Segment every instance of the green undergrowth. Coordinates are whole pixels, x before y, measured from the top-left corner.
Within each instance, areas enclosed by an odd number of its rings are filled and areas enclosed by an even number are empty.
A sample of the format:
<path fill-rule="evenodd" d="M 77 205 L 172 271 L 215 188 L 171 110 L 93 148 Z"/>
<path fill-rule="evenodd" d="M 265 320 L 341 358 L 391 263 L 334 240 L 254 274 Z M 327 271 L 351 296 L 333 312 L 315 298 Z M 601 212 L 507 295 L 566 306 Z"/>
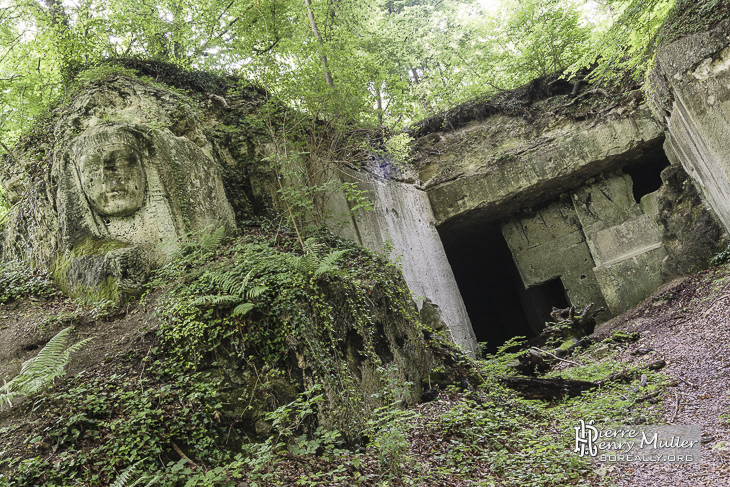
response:
<path fill-rule="evenodd" d="M 520 352 L 507 352 L 515 343 L 511 342 L 502 347 L 500 352 L 477 362 L 485 379 L 481 389 L 488 394 L 480 404 L 461 404 L 453 416 L 470 434 L 480 436 L 482 444 L 495 452 L 488 459 L 499 467 L 501 485 L 611 485 L 611 479 L 573 451 L 575 444 L 575 428 L 580 420 L 594 420 L 597 425 L 654 424 L 659 422 L 660 410 L 655 402 L 661 401 L 666 383 L 665 377 L 658 373 L 647 372 L 647 383 L 645 387 L 639 387 L 639 374 L 632 382 L 610 381 L 577 397 L 553 401 L 528 400 L 520 398 L 501 385 L 498 378 L 513 374 L 512 367 Z M 603 343 L 599 343 L 582 352 L 576 352 L 566 359 L 581 365 L 561 367 L 546 374 L 545 378 L 560 378 L 596 382 L 620 372 L 634 373 L 636 369 L 620 362 L 611 357 L 597 358 L 593 354 Z M 656 397 L 655 401 L 646 401 L 646 397 Z M 478 451 L 478 444 L 469 447 Z M 487 431 L 482 432 L 481 428 L 487 426 Z"/>
<path fill-rule="evenodd" d="M 320 354 L 315 362 L 326 376 L 337 373 L 334 361 L 345 338 L 336 324 L 346 318 L 363 343 L 363 352 L 378 365 L 383 365 L 374 331 L 374 293 L 383 293 L 377 297 L 387 303 L 393 315 L 414 322 L 417 318 L 410 294 L 396 268 L 380 257 L 326 232 L 308 239 L 302 249 L 292 233 L 267 234 L 270 228 L 259 234 L 232 240 L 221 246 L 222 229 L 192 241 L 182 248 L 180 258 L 158 270 L 149 288 L 164 291 L 156 304 L 161 320 L 160 335 L 164 349 L 178 360 L 184 368 L 192 370 L 233 342 L 238 360 L 253 360 L 262 364 L 283 365 L 289 361 L 292 347 L 304 346 Z"/>
<path fill-rule="evenodd" d="M 141 305 L 155 309 L 159 325 L 149 333 L 155 344 L 146 350 L 133 351 L 90 373 L 66 381 L 22 404 L 18 412 L 33 420 L 22 430 L 9 426 L 0 430 L 0 486 L 43 485 L 106 485 L 141 480 L 152 485 L 232 485 L 245 474 L 267 486 L 276 479 L 273 465 L 282 453 L 333 455 L 348 445 L 352 448 L 379 434 L 370 421 L 372 413 L 411 404 L 418 387 L 407 381 L 383 336 L 383 322 L 401 330 L 414 347 L 421 346 L 415 306 L 396 267 L 376 255 L 324 232 L 307 240 L 303 248 L 294 234 L 265 223 L 261 228 L 250 228 L 243 237 L 224 241 L 222 229 L 189 238 L 176 259 L 156 272 Z"/>
<path fill-rule="evenodd" d="M 120 354 L 99 368 L 61 382 L 16 407 L 28 421 L 0 427 L 0 487 L 81 485 L 246 486 L 290 485 L 371 486 L 438 485 L 535 486 L 611 485 L 611 478 L 573 451 L 576 427 L 581 419 L 599 424 L 641 424 L 658 422 L 658 406 L 642 399 L 648 393 L 661 400 L 663 378 L 647 372 L 647 384 L 610 382 L 578 397 L 549 402 L 522 399 L 498 380 L 514 373 L 514 343 L 508 343 L 496 354 L 472 361 L 436 335 L 430 347 L 438 357 L 424 387 L 439 385 L 438 399 L 414 407 L 410 401 L 414 388 L 399 371 L 379 336 L 377 309 L 388 308 L 391 320 L 416 321 L 415 312 L 398 271 L 380 257 L 326 233 L 317 234 L 302 247 L 295 235 L 270 224 L 248 229 L 242 237 L 224 240 L 222 230 L 194 237 L 183 246 L 177 259 L 157 271 L 141 306 L 156 310 L 159 325 L 149 331 L 150 343 Z M 577 364 L 562 365 L 547 376 L 596 381 L 628 368 L 611 354 L 598 358 L 598 348 L 626 346 L 616 338 L 565 358 Z M 378 386 L 371 397 L 358 396 L 357 389 L 369 369 Z M 357 358 L 346 350 L 354 339 L 361 341 Z"/>
<path fill-rule="evenodd" d="M 595 420 L 597 424 L 613 425 L 622 424 L 648 424 L 659 420 L 659 408 L 651 402 L 647 402 L 643 399 L 656 391 L 658 399 L 666 386 L 666 378 L 661 373 L 648 371 L 637 366 L 630 366 L 615 359 L 613 352 L 605 355 L 596 352 L 628 335 L 619 331 L 614 337 L 597 343 L 582 351 L 575 351 L 565 359 L 572 363 L 566 366 L 556 367 L 540 377 L 557 378 L 593 382 L 602 382 L 609 377 L 623 372 L 625 376 L 636 377 L 632 381 L 613 380 L 573 398 L 567 397 L 558 403 L 546 405 L 546 409 L 558 413 L 557 419 L 566 423 L 566 435 L 579 419 Z M 517 356 L 523 352 L 502 352 L 482 362 L 492 377 L 511 375 L 511 367 Z M 639 387 L 639 379 L 643 371 L 648 380 L 644 387 Z M 502 347 L 502 351 L 515 344 L 511 342 Z"/>
<path fill-rule="evenodd" d="M 13 476 L 0 481 L 0 485 L 108 485 L 113 481 L 128 480 L 116 485 L 182 485 L 233 486 L 242 481 L 252 486 L 281 485 L 402 486 L 407 485 L 564 486 L 611 485 L 611 478 L 573 451 L 574 429 L 579 419 L 615 424 L 639 417 L 642 424 L 657 419 L 649 404 L 637 403 L 636 384 L 611 384 L 577 398 L 554 402 L 526 401 L 500 385 L 498 378 L 508 373 L 515 354 L 501 353 L 470 363 L 478 369 L 483 381 L 472 392 L 452 385 L 441 392 L 437 400 L 412 409 L 399 408 L 397 381 L 386 385 L 384 406 L 375 410 L 366 424 L 367 441 L 359 451 L 344 444 L 341 432 L 319 428 L 307 435 L 299 428 L 313 416 L 324 399 L 321 386 L 311 388 L 266 415 L 272 426 L 271 436 L 254 441 L 241 436 L 226 413 L 222 383 L 211 382 L 204 372 L 182 372 L 173 361 L 148 368 L 156 372 L 112 375 L 103 380 L 79 377 L 35 399 L 33 409 L 41 412 L 33 428 L 0 432 L 0 440 L 13 434 L 22 439 L 25 450 L 35 456 L 13 466 Z M 570 358 L 584 364 L 559 372 L 559 376 L 595 381 L 624 367 L 611 359 L 591 360 L 590 352 Z M 652 374 L 648 385 L 659 387 L 662 380 Z M 0 457 L 0 472 L 13 462 Z"/>
<path fill-rule="evenodd" d="M 207 464 L 219 462 L 227 457 L 224 452 L 225 426 L 215 421 L 215 408 L 221 408 L 220 394 L 215 391 L 216 384 L 203 382 L 198 375 L 177 373 L 164 379 L 131 377 L 125 375 L 97 378 L 74 378 L 35 399 L 33 409 L 40 411 L 30 434 L 10 428 L 0 431 L 0 436 L 14 436 L 32 456 L 22 459 L 0 457 L 0 471 L 7 469 L 6 477 L 0 476 L 0 485 L 109 485 L 125 467 L 134 464 L 140 470 L 159 474 L 160 485 L 174 485 L 183 475 L 176 475 L 174 467 L 179 457 L 174 456 L 174 445 L 187 451 L 189 456 Z"/>
<path fill-rule="evenodd" d="M 0 304 L 4 304 L 24 297 L 45 298 L 49 297 L 58 293 L 52 282 L 51 277 L 49 273 L 36 269 L 25 263 L 17 261 L 10 261 L 0 265 Z"/>

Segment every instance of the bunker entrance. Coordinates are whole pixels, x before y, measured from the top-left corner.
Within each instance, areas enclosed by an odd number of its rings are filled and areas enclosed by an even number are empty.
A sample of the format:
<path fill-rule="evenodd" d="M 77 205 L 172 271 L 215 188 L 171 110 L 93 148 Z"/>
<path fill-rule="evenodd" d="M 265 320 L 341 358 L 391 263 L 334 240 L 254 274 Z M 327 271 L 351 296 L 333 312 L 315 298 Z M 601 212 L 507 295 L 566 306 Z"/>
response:
<path fill-rule="evenodd" d="M 486 342 L 488 352 L 495 352 L 500 345 L 516 336 L 533 337 L 540 333 L 546 321 L 550 321 L 549 314 L 553 306 L 567 307 L 564 288 L 558 277 L 526 291 L 509 248 L 498 226 L 486 226 L 457 235 L 451 234 L 444 238 L 446 229 L 440 229 L 446 253 L 468 313 L 478 342 Z"/>

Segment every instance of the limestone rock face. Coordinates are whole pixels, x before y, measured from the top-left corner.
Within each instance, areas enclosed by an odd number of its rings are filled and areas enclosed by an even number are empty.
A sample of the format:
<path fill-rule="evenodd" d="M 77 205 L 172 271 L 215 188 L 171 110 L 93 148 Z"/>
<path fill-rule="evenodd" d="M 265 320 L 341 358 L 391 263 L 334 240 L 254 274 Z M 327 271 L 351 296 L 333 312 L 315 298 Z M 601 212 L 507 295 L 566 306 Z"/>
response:
<path fill-rule="evenodd" d="M 480 240 L 492 242 L 479 251 L 472 243 L 471 269 L 454 269 L 454 275 L 473 276 L 458 285 L 481 289 L 483 297 L 464 298 L 478 340 L 500 340 L 506 336 L 539 331 L 551 306 L 584 305 L 591 302 L 609 309 L 599 317 L 604 320 L 630 309 L 672 277 L 702 268 L 723 242 L 723 232 L 712 213 L 679 167 L 675 152 L 661 150 L 665 139 L 662 126 L 647 105 L 639 103 L 640 96 L 627 95 L 622 103 L 595 108 L 593 118 L 583 119 L 543 112 L 540 119 L 530 120 L 507 113 L 497 113 L 450 130 L 422 136 L 416 143 L 418 166 L 449 261 L 464 261 L 465 242 Z M 479 303 L 513 285 L 516 304 L 493 302 L 488 308 Z M 524 316 L 515 320 L 496 317 L 474 319 L 473 309 L 482 314 L 504 307 L 503 315 Z M 724 69 L 716 54 L 702 73 Z M 563 100 L 540 102 L 547 106 L 569 107 L 573 103 Z M 505 243 L 509 254 L 498 254 L 498 239 Z M 501 329 L 501 338 L 491 335 L 493 329 Z M 674 137 L 663 148 L 674 148 Z M 506 267 L 502 265 L 506 258 L 513 260 Z"/>
<path fill-rule="evenodd" d="M 223 227 L 229 232 L 235 231 L 235 217 L 225 194 L 218 164 L 212 155 L 212 144 L 206 139 L 204 127 L 195 110 L 181 95 L 125 76 L 118 76 L 112 80 L 84 90 L 76 97 L 54 128 L 55 147 L 51 155 L 50 174 L 39 185 L 46 192 L 35 199 L 36 213 L 44 230 L 27 228 L 22 214 L 18 215 L 6 233 L 5 254 L 17 250 L 24 234 L 36 245 L 33 257 L 54 268 L 55 281 L 71 296 L 90 294 L 118 301 L 137 292 L 151 269 L 164 263 L 176 248 L 176 241 L 187 233 Z M 12 202 L 23 199 L 20 190 L 28 189 L 28 183 L 22 184 L 6 169 L 2 180 Z M 32 159 L 33 154 L 26 154 L 26 160 Z"/>
<path fill-rule="evenodd" d="M 656 67 L 651 76 L 648 92 L 652 95 L 652 107 L 658 119 L 666 124 L 667 138 L 665 149 L 671 160 L 681 165 L 695 183 L 703 197 L 710 205 L 726 230 L 730 230 L 730 151 L 728 144 L 730 132 L 730 42 L 728 35 L 730 20 L 725 20 L 711 30 L 683 38 L 660 48 L 657 55 Z"/>
<path fill-rule="evenodd" d="M 661 237 L 668 254 L 662 262 L 661 272 L 666 281 L 707 267 L 709 258 L 721 251 L 727 246 L 724 229 L 710 208 L 705 205 L 696 187 L 680 164 L 675 164 L 662 171 L 663 186 L 656 196 L 656 219 L 662 232 Z"/>

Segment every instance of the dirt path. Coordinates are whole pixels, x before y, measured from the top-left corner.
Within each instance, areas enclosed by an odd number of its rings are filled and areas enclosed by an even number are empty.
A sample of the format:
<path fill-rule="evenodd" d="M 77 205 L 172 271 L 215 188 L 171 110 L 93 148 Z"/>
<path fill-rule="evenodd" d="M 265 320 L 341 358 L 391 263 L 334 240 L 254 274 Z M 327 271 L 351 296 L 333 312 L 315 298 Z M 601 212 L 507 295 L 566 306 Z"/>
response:
<path fill-rule="evenodd" d="M 668 364 L 661 372 L 670 379 L 671 386 L 661 404 L 661 423 L 681 425 L 702 425 L 702 459 L 700 464 L 691 465 L 635 464 L 619 464 L 613 471 L 620 486 L 664 486 L 711 487 L 730 486 L 730 283 L 730 270 L 722 267 L 670 283 L 625 316 L 619 317 L 600 329 L 599 334 L 607 334 L 618 328 L 641 332 L 641 339 L 619 351 L 615 358 L 633 365 L 663 358 Z M 646 348 L 651 351 L 640 355 Z"/>

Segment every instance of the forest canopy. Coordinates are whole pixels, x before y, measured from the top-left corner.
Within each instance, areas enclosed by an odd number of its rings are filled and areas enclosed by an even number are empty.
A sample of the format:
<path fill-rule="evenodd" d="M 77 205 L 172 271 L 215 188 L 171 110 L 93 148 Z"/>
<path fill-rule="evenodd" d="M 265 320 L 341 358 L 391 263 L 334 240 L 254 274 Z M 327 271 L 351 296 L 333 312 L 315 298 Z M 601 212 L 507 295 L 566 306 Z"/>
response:
<path fill-rule="evenodd" d="M 344 117 L 359 124 L 400 128 L 467 100 L 515 88 L 535 78 L 560 71 L 567 78 L 589 73 L 595 83 L 607 83 L 627 73 L 638 79 L 645 74 L 667 15 L 679 17 L 690 7 L 712 20 L 714 13 L 725 8 L 722 0 L 695 2 L 679 0 L 205 0 L 200 2 L 161 0 L 0 0 L 0 140 L 7 149 L 51 104 L 68 95 L 79 72 L 114 58 L 135 58 L 163 61 L 187 68 L 235 76 L 262 86 L 280 101 L 323 117 Z"/>

